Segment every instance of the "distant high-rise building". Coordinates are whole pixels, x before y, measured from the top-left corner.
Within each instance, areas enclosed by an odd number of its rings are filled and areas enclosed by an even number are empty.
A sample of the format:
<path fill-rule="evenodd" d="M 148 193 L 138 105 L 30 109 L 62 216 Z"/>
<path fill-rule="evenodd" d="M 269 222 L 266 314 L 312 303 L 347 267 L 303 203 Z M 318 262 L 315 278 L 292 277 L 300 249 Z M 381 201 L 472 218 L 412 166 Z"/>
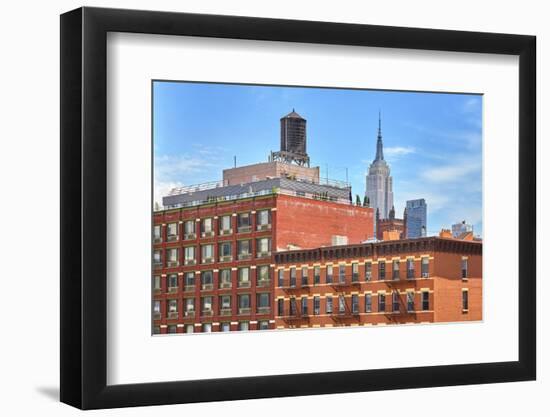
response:
<path fill-rule="evenodd" d="M 464 219 L 462 222 L 458 223 L 452 225 L 452 234 L 453 238 L 458 238 L 466 233 L 473 233 L 473 225 L 469 224 L 468 225 Z"/>
<path fill-rule="evenodd" d="M 381 219 L 385 219 L 389 217 L 389 213 L 393 205 L 393 200 L 392 179 L 389 166 L 384 159 L 383 152 L 383 146 L 381 130 L 381 118 L 379 113 L 379 123 L 377 141 L 376 156 L 374 160 L 370 165 L 368 174 L 366 178 L 366 194 L 370 201 L 370 207 L 379 210 L 379 215 Z"/>
<path fill-rule="evenodd" d="M 406 238 L 417 238 L 426 236 L 427 230 L 427 205 L 424 199 L 418 199 L 414 200 L 408 200 L 406 203 Z"/>

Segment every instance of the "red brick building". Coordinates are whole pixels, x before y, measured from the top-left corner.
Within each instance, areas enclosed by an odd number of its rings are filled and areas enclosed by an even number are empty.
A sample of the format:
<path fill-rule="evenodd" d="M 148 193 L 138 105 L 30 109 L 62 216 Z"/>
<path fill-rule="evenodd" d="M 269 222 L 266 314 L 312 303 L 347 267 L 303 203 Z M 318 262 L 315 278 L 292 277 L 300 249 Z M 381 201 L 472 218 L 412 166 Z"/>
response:
<path fill-rule="evenodd" d="M 355 245 L 374 236 L 373 209 L 302 195 L 291 195 L 289 190 L 272 189 L 270 193 L 261 192 L 249 193 L 243 198 L 186 201 L 186 206 L 155 212 L 153 222 L 153 329 L 155 333 L 173 333 L 269 329 L 275 327 L 274 304 L 274 251 L 292 248 L 310 248 L 331 245 L 335 236 Z"/>
<path fill-rule="evenodd" d="M 338 326 L 381 325 L 401 323 L 445 322 L 472 320 L 482 320 L 482 243 L 430 237 L 426 238 L 321 248 L 277 253 L 275 259 L 277 281 L 275 285 L 275 328 L 329 327 Z"/>

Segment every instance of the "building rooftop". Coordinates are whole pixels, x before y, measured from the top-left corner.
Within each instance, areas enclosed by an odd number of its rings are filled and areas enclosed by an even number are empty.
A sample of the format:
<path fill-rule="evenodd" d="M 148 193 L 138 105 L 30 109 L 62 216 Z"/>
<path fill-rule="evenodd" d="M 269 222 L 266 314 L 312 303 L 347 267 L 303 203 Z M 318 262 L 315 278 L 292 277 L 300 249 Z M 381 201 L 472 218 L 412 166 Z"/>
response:
<path fill-rule="evenodd" d="M 228 185 L 223 181 L 201 184 L 174 189 L 171 193 L 163 198 L 163 204 L 166 209 L 196 206 L 221 201 L 226 201 L 265 195 L 276 194 L 292 195 L 307 198 L 330 201 L 343 204 L 351 204 L 349 199 L 350 193 L 350 187 L 342 184 L 333 185 L 321 184 L 284 178 L 272 178 L 269 179 L 235 185 Z"/>

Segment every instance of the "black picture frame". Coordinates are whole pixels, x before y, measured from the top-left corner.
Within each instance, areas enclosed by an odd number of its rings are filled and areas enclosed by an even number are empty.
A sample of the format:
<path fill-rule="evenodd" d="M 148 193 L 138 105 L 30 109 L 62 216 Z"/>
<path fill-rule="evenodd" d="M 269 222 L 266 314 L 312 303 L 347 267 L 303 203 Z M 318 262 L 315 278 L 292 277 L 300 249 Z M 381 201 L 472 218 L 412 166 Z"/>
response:
<path fill-rule="evenodd" d="M 61 294 L 61 379 L 61 401 L 82 409 L 107 408 L 351 392 L 534 380 L 536 376 L 536 157 L 536 38 L 532 36 L 395 27 L 164 12 L 93 8 L 84 7 L 61 15 Z M 120 32 L 328 44 L 514 55 L 519 56 L 519 243 L 519 360 L 507 362 L 298 374 L 107 386 L 107 304 L 106 266 L 107 262 L 107 178 L 106 41 L 108 32 Z"/>

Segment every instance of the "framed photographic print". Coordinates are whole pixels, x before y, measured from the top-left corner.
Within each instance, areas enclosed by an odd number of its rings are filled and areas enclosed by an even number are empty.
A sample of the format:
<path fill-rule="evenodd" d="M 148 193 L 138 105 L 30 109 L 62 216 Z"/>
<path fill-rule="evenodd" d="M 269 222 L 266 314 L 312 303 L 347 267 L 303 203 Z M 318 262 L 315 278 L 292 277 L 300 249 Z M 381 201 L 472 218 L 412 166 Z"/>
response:
<path fill-rule="evenodd" d="M 61 15 L 61 401 L 85 409 L 517 381 L 536 379 L 535 284 L 535 38 L 530 36 L 145 11 L 82 8 Z"/>

